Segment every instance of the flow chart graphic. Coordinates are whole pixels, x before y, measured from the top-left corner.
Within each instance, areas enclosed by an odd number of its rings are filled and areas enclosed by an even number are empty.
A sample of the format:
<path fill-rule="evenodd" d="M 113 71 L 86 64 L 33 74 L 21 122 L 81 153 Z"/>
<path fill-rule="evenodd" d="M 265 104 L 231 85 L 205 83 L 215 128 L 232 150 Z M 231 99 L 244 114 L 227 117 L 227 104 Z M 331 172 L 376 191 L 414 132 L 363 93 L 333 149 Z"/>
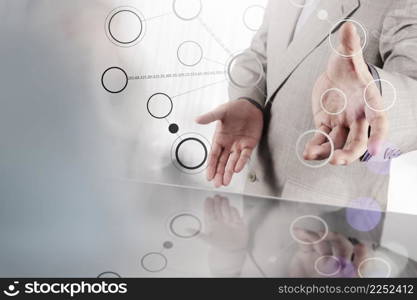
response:
<path fill-rule="evenodd" d="M 173 0 L 170 13 L 161 14 L 156 16 L 145 16 L 138 8 L 130 6 L 123 6 L 117 7 L 110 11 L 104 22 L 104 28 L 107 38 L 115 47 L 128 48 L 140 45 L 144 40 L 148 27 L 154 25 L 152 21 L 170 15 L 176 18 L 178 22 L 192 22 L 201 28 L 222 50 L 228 59 L 224 62 L 209 58 L 202 45 L 197 41 L 190 39 L 186 39 L 180 43 L 177 48 L 172 49 L 180 65 L 190 71 L 177 73 L 149 74 L 137 75 L 129 74 L 122 66 L 108 66 L 101 75 L 101 86 L 106 92 L 115 96 L 122 95 L 136 81 L 144 80 L 175 79 L 194 77 L 204 77 L 217 78 L 214 82 L 199 86 L 175 95 L 170 95 L 162 89 L 158 92 L 147 96 L 145 109 L 152 118 L 165 122 L 168 126 L 168 132 L 175 136 L 170 151 L 171 162 L 179 171 L 190 175 L 199 174 L 205 170 L 211 146 L 209 141 L 204 135 L 194 132 L 182 132 L 179 124 L 169 120 L 174 109 L 175 99 L 194 92 L 226 82 L 237 87 L 253 87 L 257 85 L 261 78 L 255 78 L 244 79 L 245 70 L 237 68 L 237 62 L 241 59 L 252 60 L 256 62 L 256 68 L 263 68 L 254 55 L 242 53 L 233 53 L 201 15 L 204 9 L 202 0 Z M 169 217 L 166 223 L 166 230 L 174 241 L 163 241 L 161 249 L 150 251 L 142 255 L 139 261 L 140 266 L 146 273 L 161 273 L 168 267 L 169 250 L 173 248 L 175 240 L 191 240 L 199 236 L 203 229 L 203 224 L 197 213 L 187 211 L 176 213 Z M 253 4 L 244 9 L 241 20 L 241 26 L 254 33 L 258 30 L 262 22 L 265 8 L 257 4 Z M 208 61 L 219 67 L 215 70 L 202 70 L 198 69 L 203 61 Z M 99 277 L 122 277 L 118 273 L 111 271 L 100 273 Z"/>
<path fill-rule="evenodd" d="M 147 96 L 146 107 L 147 112 L 152 118 L 167 122 L 169 133 L 176 136 L 172 144 L 170 156 L 173 164 L 179 171 L 191 175 L 203 172 L 206 167 L 211 146 L 209 140 L 201 134 L 193 132 L 183 132 L 178 123 L 168 120 L 174 109 L 175 99 L 183 96 L 227 81 L 238 87 L 248 87 L 257 85 L 260 78 L 255 79 L 251 78 L 242 81 L 242 70 L 235 68 L 236 62 L 248 55 L 243 52 L 234 54 L 218 36 L 209 24 L 201 16 L 204 9 L 203 0 L 172 0 L 171 13 L 166 13 L 155 16 L 145 16 L 138 8 L 130 6 L 123 6 L 117 7 L 110 11 L 104 23 L 104 29 L 107 37 L 114 46 L 124 48 L 134 47 L 143 42 L 148 27 L 153 25 L 152 21 L 170 15 L 175 17 L 180 22 L 192 22 L 202 28 L 225 53 L 230 58 L 223 62 L 208 58 L 203 46 L 197 41 L 190 39 L 182 42 L 174 49 L 178 63 L 190 71 L 177 73 L 134 75 L 130 74 L 123 68 L 119 66 L 110 66 L 104 70 L 101 76 L 101 84 L 103 89 L 114 96 L 122 94 L 137 80 L 170 79 L 193 77 L 204 77 L 217 78 L 214 82 L 185 91 L 176 95 L 171 95 L 162 90 L 156 93 Z M 260 5 L 250 5 L 243 11 L 242 20 L 242 26 L 253 32 L 257 31 L 261 25 L 265 8 Z M 220 67 L 216 70 L 198 70 L 199 66 L 203 60 L 211 62 Z M 262 68 L 261 64 L 257 62 L 257 67 Z M 256 56 L 249 58 L 256 61 Z"/>
<path fill-rule="evenodd" d="M 231 86 L 240 89 L 256 89 L 265 94 L 265 89 L 260 87 L 264 74 L 264 67 L 256 54 L 250 51 L 233 52 L 203 17 L 204 7 L 202 0 L 173 0 L 170 12 L 154 16 L 146 16 L 137 7 L 125 6 L 117 7 L 110 11 L 104 23 L 105 35 L 115 47 L 127 48 L 134 47 L 143 42 L 149 27 L 153 25 L 152 21 L 170 15 L 175 17 L 178 22 L 189 22 L 199 26 L 224 52 L 228 59 L 224 62 L 209 58 L 202 44 L 192 39 L 185 39 L 174 48 L 166 50 L 173 52 L 179 64 L 190 71 L 138 75 L 130 74 L 120 66 L 108 66 L 101 75 L 101 85 L 106 92 L 115 95 L 123 94 L 135 81 L 197 77 L 217 78 L 215 81 L 173 95 L 165 91 L 162 86 L 160 91 L 147 95 L 144 108 L 151 117 L 166 123 L 168 132 L 174 136 L 169 155 L 173 164 L 178 171 L 191 175 L 199 174 L 206 169 L 211 147 L 209 140 L 202 134 L 195 132 L 184 132 L 178 122 L 172 121 L 176 98 L 226 82 Z M 188 212 L 179 212 L 169 219 L 167 229 L 174 241 L 163 241 L 161 250 L 148 252 L 140 258 L 140 264 L 143 270 L 150 273 L 160 273 L 169 267 L 168 251 L 175 246 L 174 240 L 188 240 L 196 237 L 203 231 L 202 222 L 196 213 Z M 300 163 L 309 168 L 322 168 L 328 164 L 335 150 L 330 136 L 318 130 L 310 130 L 304 133 L 296 133 L 299 137 L 295 145 L 295 153 Z M 376 206 L 373 199 L 362 199 L 351 204 L 358 209 L 348 211 L 347 219 L 351 227 L 363 231 L 370 231 L 380 223 L 381 209 Z M 352 19 L 330 20 L 327 10 L 317 8 L 314 13 L 315 17 L 329 25 L 328 43 L 331 50 L 339 56 L 345 56 L 337 51 L 337 34 L 333 34 L 344 22 L 351 22 L 357 27 L 362 43 L 361 51 L 365 49 L 368 39 L 368 33 L 362 24 Z M 331 145 L 331 154 L 328 159 L 320 162 L 306 162 L 301 155 L 310 134 L 323 134 Z M 331 116 L 341 114 L 346 108 L 348 100 L 343 91 L 335 87 L 324 92 L 320 103 L 324 111 Z M 258 31 L 262 23 L 266 7 L 256 4 L 248 6 L 242 13 L 241 26 L 252 32 Z M 339 272 L 339 260 L 332 257 L 319 257 L 314 266 L 318 273 L 324 276 L 332 276 Z M 325 107 L 324 97 L 332 92 L 334 99 L 339 98 L 341 103 L 335 111 Z M 376 211 L 364 219 L 373 219 L 373 226 L 363 227 L 363 223 L 358 223 L 358 212 Z M 318 223 L 328 232 L 327 223 L 319 217 L 307 215 L 294 220 L 293 224 L 305 219 Z M 336 261 L 335 268 L 332 272 L 320 271 L 321 264 L 332 259 Z M 202 61 L 209 61 L 218 66 L 218 70 L 199 70 Z M 311 5 L 313 1 L 288 0 L 294 5 L 301 8 Z M 303 244 L 294 233 L 293 226 L 290 226 L 290 233 L 296 243 Z M 101 274 L 105 276 L 119 275 L 110 271 Z M 395 104 L 395 96 L 392 104 L 387 106 L 387 111 Z M 131 30 L 120 30 L 127 27 Z M 318 240 L 310 244 L 322 242 Z M 390 84 L 390 89 L 396 89 Z"/>

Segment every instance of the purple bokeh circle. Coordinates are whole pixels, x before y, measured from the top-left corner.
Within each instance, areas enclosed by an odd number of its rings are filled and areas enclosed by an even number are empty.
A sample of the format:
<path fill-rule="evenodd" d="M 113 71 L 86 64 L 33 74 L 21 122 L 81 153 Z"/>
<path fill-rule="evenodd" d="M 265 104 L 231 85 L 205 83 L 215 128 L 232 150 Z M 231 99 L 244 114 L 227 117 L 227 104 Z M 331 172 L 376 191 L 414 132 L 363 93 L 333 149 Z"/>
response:
<path fill-rule="evenodd" d="M 376 228 L 379 224 L 381 220 L 382 216 L 382 212 L 380 206 L 374 199 L 370 198 L 360 198 L 350 202 L 346 211 L 346 218 L 351 227 L 359 231 L 363 232 L 367 232 L 371 231 Z"/>

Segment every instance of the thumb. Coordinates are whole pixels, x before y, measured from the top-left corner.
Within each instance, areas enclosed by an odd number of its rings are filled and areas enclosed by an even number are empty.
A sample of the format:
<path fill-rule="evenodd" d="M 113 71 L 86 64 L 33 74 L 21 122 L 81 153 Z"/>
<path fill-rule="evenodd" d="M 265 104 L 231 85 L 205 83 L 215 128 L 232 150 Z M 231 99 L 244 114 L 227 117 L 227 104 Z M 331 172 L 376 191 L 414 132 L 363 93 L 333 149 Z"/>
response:
<path fill-rule="evenodd" d="M 361 51 L 361 40 L 354 24 L 353 23 L 348 21 L 342 25 L 340 32 L 340 44 L 338 49 L 339 53 L 340 53 L 347 56 L 353 56 L 360 53 Z"/>
<path fill-rule="evenodd" d="M 224 106 L 222 105 L 208 113 L 198 116 L 195 121 L 199 124 L 204 125 L 210 124 L 211 123 L 222 119 L 224 115 Z"/>
<path fill-rule="evenodd" d="M 195 229 L 190 228 L 186 228 L 185 230 L 189 236 L 195 237 L 193 236 L 198 236 L 199 239 L 208 244 L 211 244 L 211 238 L 210 234 L 206 233 L 202 231 L 201 231 L 197 233 Z"/>

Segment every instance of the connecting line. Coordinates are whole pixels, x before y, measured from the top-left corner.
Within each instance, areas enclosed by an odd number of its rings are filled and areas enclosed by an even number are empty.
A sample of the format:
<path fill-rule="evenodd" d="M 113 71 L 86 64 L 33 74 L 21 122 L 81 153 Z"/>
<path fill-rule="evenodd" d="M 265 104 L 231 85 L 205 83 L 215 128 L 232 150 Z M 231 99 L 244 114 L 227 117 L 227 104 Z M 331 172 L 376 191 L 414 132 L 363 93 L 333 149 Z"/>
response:
<path fill-rule="evenodd" d="M 208 57 L 203 57 L 203 59 L 209 62 L 224 66 L 227 64 L 225 63 L 223 63 L 212 59 L 206 58 Z"/>
<path fill-rule="evenodd" d="M 216 71 L 192 72 L 173 73 L 157 74 L 149 74 L 130 76 L 127 78 L 130 80 L 141 80 L 160 79 L 180 78 L 189 77 L 193 77 L 210 76 L 225 75 L 225 71 L 223 70 L 218 70 Z"/>
<path fill-rule="evenodd" d="M 218 44 L 229 56 L 231 56 L 233 55 L 232 51 L 229 50 L 218 36 L 215 34 L 214 33 L 208 25 L 208 24 L 203 21 L 199 16 L 198 19 L 200 23 L 203 27 L 209 34 Z"/>
<path fill-rule="evenodd" d="M 167 123 L 169 126 L 171 123 L 166 116 L 164 119 Z M 180 133 L 176 133 L 176 136 L 180 139 L 182 140 L 180 135 L 178 134 Z"/>
<path fill-rule="evenodd" d="M 223 80 L 209 84 L 203 86 L 186 92 L 173 96 L 170 98 L 172 99 L 182 96 L 183 96 L 190 93 L 198 91 L 205 88 L 213 86 L 218 84 L 223 83 L 227 81 L 225 78 L 224 80 Z"/>
<path fill-rule="evenodd" d="M 168 16 L 172 14 L 172 12 L 167 12 L 169 13 L 166 13 L 159 15 L 147 18 L 142 21 L 146 21 L 145 22 L 152 20 L 163 17 Z"/>
<path fill-rule="evenodd" d="M 262 95 L 266 98 L 268 98 L 267 95 L 263 89 L 262 89 L 258 86 L 256 86 L 256 88 L 261 94 L 262 92 Z"/>

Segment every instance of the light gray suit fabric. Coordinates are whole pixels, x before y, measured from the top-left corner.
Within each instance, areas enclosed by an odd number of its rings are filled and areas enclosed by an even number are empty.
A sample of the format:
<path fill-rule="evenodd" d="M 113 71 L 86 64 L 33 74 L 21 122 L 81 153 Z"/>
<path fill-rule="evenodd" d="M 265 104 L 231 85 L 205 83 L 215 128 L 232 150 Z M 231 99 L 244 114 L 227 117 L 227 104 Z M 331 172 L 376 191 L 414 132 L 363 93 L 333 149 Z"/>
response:
<path fill-rule="evenodd" d="M 360 197 L 371 197 L 379 203 L 382 209 L 386 208 L 389 176 L 375 173 L 363 163 L 358 161 L 347 167 L 327 165 L 321 168 L 310 168 L 300 163 L 296 155 L 296 141 L 303 133 L 314 128 L 311 100 L 312 88 L 319 75 L 325 70 L 329 57 L 332 53 L 329 40 L 329 32 L 334 28 L 336 35 L 341 26 L 334 27 L 337 22 L 346 19 L 352 19 L 362 24 L 367 33 L 367 42 L 364 52 L 366 62 L 376 67 L 382 80 L 387 80 L 394 86 L 397 94 L 397 101 L 394 107 L 388 111 L 390 125 L 389 144 L 383 151 L 388 159 L 394 158 L 399 152 L 404 153 L 417 149 L 417 0 L 321 0 L 316 11 L 292 40 L 295 28 L 301 9 L 293 5 L 290 0 L 271 0 L 267 7 L 263 25 L 254 38 L 251 46 L 246 52 L 257 59 L 242 58 L 236 64 L 251 73 L 253 78 L 261 78 L 255 87 L 230 85 L 230 99 L 251 98 L 264 107 L 266 123 L 263 137 L 252 159 L 245 193 L 253 195 L 265 195 L 316 203 L 345 206 L 351 201 Z M 383 88 L 382 93 L 386 102 L 393 98 L 393 91 L 388 88 Z M 317 14 L 320 11 L 329 13 L 327 20 L 320 19 Z M 263 71 L 258 72 L 254 60 L 262 63 Z"/>

